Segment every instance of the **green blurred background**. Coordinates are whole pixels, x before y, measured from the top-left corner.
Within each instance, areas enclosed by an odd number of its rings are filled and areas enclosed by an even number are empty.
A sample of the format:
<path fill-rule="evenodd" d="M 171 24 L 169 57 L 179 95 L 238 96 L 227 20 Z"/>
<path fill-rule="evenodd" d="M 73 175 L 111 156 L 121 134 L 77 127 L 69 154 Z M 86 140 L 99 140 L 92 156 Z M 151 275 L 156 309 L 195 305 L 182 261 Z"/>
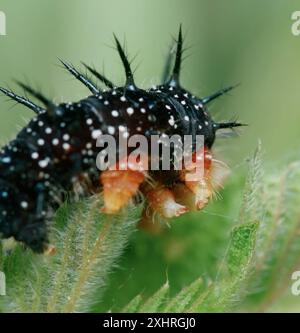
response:
<path fill-rule="evenodd" d="M 244 129 L 238 138 L 220 139 L 217 148 L 234 171 L 222 195 L 223 199 L 214 202 L 203 212 L 191 214 L 174 222 L 173 227 L 157 238 L 137 231 L 109 284 L 100 310 L 117 309 L 141 290 L 147 295 L 153 292 L 168 278 L 174 293 L 200 275 L 209 280 L 215 277 L 215 264 L 224 252 L 230 229 L 236 221 L 245 171 L 245 159 L 255 149 L 258 139 L 262 139 L 266 160 L 277 164 L 283 163 L 287 156 L 296 156 L 300 149 L 299 135 L 300 125 L 300 38 L 291 34 L 291 13 L 300 9 L 299 1 L 247 0 L 109 0 L 53 0 L 49 1 L 27 0 L 0 0 L 0 10 L 5 12 L 7 20 L 7 36 L 0 36 L 0 84 L 21 91 L 15 87 L 13 79 L 23 79 L 40 88 L 57 102 L 79 100 L 87 95 L 87 90 L 58 67 L 58 57 L 79 65 L 82 60 L 103 70 L 113 81 L 123 84 L 124 76 L 120 61 L 113 47 L 113 31 L 122 39 L 126 38 L 129 56 L 138 55 L 133 65 L 137 65 L 136 82 L 144 88 L 159 81 L 165 58 L 172 36 L 176 36 L 179 24 L 183 24 L 186 45 L 192 47 L 186 52 L 189 56 L 183 67 L 182 82 L 184 86 L 199 96 L 205 96 L 224 86 L 240 82 L 241 86 L 212 105 L 211 111 L 217 120 L 227 120 L 236 117 L 251 126 Z M 1 97 L 0 102 L 0 143 L 5 143 L 15 135 L 19 127 L 24 125 L 32 114 L 21 106 L 11 108 L 14 104 Z"/>

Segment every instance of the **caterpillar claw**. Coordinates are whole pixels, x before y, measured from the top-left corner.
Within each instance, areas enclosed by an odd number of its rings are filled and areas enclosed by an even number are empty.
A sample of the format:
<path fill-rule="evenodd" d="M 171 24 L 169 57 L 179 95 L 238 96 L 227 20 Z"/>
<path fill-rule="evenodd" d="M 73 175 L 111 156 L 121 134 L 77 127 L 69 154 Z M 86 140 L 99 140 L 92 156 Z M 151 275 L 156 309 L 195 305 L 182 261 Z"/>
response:
<path fill-rule="evenodd" d="M 162 217 L 167 218 L 177 217 L 187 212 L 189 208 L 176 202 L 174 195 L 171 190 L 161 185 L 157 184 L 153 189 L 148 190 L 145 194 L 148 202 L 151 208 L 155 211 L 159 213 Z"/>
<path fill-rule="evenodd" d="M 207 180 L 203 179 L 201 181 L 197 182 L 191 182 L 187 181 L 185 182 L 185 186 L 193 193 L 194 197 L 194 206 L 196 210 L 200 210 L 204 208 L 207 204 L 212 196 L 212 190 Z"/>
<path fill-rule="evenodd" d="M 163 216 L 167 218 L 178 217 L 188 211 L 188 208 L 175 202 L 175 200 L 170 199 L 165 202 L 162 208 L 163 213 L 162 214 Z"/>

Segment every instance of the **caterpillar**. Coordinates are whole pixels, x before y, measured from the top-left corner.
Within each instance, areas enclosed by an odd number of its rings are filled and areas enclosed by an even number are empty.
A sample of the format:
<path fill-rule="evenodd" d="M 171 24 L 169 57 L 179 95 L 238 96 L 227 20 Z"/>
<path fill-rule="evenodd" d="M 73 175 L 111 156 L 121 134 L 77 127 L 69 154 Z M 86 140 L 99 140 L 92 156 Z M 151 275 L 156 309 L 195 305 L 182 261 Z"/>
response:
<path fill-rule="evenodd" d="M 37 252 L 44 252 L 49 248 L 48 231 L 53 213 L 68 192 L 75 195 L 78 184 L 86 196 L 96 192 L 104 196 L 103 214 L 116 214 L 141 192 L 145 196 L 146 205 L 141 224 L 145 226 L 156 212 L 165 219 L 181 215 L 191 209 L 202 209 L 208 202 L 223 177 L 216 166 L 223 165 L 213 158 L 212 150 L 217 130 L 244 126 L 237 121 L 219 123 L 214 121 L 206 108 L 210 102 L 230 91 L 234 86 L 223 89 L 205 98 L 198 98 L 180 85 L 180 77 L 183 49 L 182 29 L 180 25 L 175 53 L 167 59 L 167 69 L 163 84 L 145 90 L 137 87 L 125 49 L 114 34 L 117 49 L 125 71 L 126 81 L 124 86 L 118 87 L 102 74 L 84 63 L 86 70 L 104 85 L 107 89 L 99 89 L 87 75 L 83 74 L 70 64 L 60 60 L 65 69 L 88 88 L 92 95 L 77 102 L 56 104 L 37 91 L 22 82 L 17 82 L 25 91 L 39 101 L 41 106 L 28 99 L 27 95 L 21 96 L 6 88 L 0 88 L 1 92 L 15 101 L 31 109 L 36 115 L 17 135 L 14 139 L 0 150 L 0 231 L 2 239 L 11 237 Z M 109 134 L 115 137 L 122 135 L 131 136 L 142 133 L 149 141 L 152 135 L 200 135 L 204 136 L 204 148 L 200 151 L 192 151 L 193 155 L 203 158 L 205 169 L 203 177 L 200 181 L 188 181 L 183 177 L 189 170 L 168 170 L 143 171 L 130 168 L 126 170 L 116 169 L 99 170 L 96 166 L 96 161 L 99 150 L 96 144 L 99 135 Z"/>

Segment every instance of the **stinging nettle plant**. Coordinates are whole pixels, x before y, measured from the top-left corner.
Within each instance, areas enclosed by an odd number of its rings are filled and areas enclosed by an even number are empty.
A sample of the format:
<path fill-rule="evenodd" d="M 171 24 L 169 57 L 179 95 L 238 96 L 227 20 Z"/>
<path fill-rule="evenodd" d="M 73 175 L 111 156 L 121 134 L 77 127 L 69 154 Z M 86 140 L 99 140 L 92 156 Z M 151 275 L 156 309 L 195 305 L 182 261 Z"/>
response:
<path fill-rule="evenodd" d="M 249 171 L 244 191 L 242 206 L 240 210 L 238 223 L 232 229 L 226 250 L 219 262 L 215 279 L 209 282 L 200 277 L 173 296 L 168 281 L 150 297 L 145 298 L 142 292 L 138 294 L 124 306 L 120 306 L 118 310 L 124 312 L 220 312 L 243 311 L 269 311 L 272 304 L 283 296 L 290 284 L 291 273 L 300 268 L 300 244 L 299 240 L 300 228 L 299 210 L 300 204 L 300 162 L 296 161 L 287 165 L 283 170 L 265 174 L 263 170 L 261 158 L 260 144 L 249 164 Z M 135 229 L 143 207 L 142 203 L 138 205 L 132 204 L 116 216 L 107 216 L 101 213 L 102 202 L 98 197 L 89 198 L 70 203 L 66 202 L 57 212 L 51 235 L 51 240 L 57 248 L 56 254 L 52 256 L 37 255 L 17 244 L 12 246 L 7 240 L 1 245 L 0 258 L 0 270 L 6 273 L 7 295 L 0 297 L 0 312 L 82 312 L 97 311 L 97 306 L 101 303 L 103 292 L 109 283 L 110 275 L 118 263 L 127 244 Z"/>
<path fill-rule="evenodd" d="M 142 205 L 132 205 L 121 213 L 112 217 L 101 213 L 102 202 L 98 197 L 94 196 L 75 203 L 65 203 L 57 212 L 53 229 L 51 235 L 52 241 L 57 248 L 55 255 L 50 256 L 34 254 L 31 250 L 25 250 L 19 244 L 12 250 L 2 249 L 2 268 L 6 274 L 7 286 L 7 296 L 0 298 L 1 310 L 5 312 L 88 312 L 98 301 L 101 290 L 105 285 L 107 276 L 114 266 L 132 232 L 139 217 Z"/>

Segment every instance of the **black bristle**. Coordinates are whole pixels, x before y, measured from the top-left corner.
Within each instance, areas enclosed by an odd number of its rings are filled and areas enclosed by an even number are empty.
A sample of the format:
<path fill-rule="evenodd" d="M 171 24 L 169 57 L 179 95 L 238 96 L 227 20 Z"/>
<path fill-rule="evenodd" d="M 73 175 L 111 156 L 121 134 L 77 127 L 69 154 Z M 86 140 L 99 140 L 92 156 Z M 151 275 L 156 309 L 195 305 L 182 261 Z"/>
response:
<path fill-rule="evenodd" d="M 238 86 L 239 86 L 239 84 L 235 84 L 237 85 L 230 86 L 226 88 L 222 89 L 221 89 L 218 91 L 209 96 L 202 98 L 202 102 L 203 104 L 207 104 L 216 99 L 227 93 Z"/>
<path fill-rule="evenodd" d="M 100 91 L 88 78 L 83 75 L 78 71 L 71 65 L 60 59 L 59 60 L 62 64 L 67 70 L 70 73 L 77 79 L 87 87 L 94 95 L 98 95 L 100 92 Z"/>
<path fill-rule="evenodd" d="M 235 122 L 226 122 L 224 123 L 214 123 L 214 126 L 215 130 L 224 129 L 230 128 L 231 129 L 236 127 L 247 126 L 249 125 L 241 123 Z"/>
<path fill-rule="evenodd" d="M 20 96 L 9 90 L 4 88 L 0 87 L 0 91 L 7 96 L 19 103 L 27 107 L 32 110 L 37 114 L 41 114 L 41 113 L 45 112 L 45 109 L 37 105 L 25 97 L 21 96 Z"/>
<path fill-rule="evenodd" d="M 126 80 L 126 86 L 135 86 L 133 75 L 130 64 L 124 50 L 121 45 L 118 39 L 114 33 L 114 37 L 119 55 L 123 64 L 125 70 Z"/>
<path fill-rule="evenodd" d="M 82 63 L 88 71 L 89 71 L 98 79 L 102 82 L 109 88 L 113 89 L 116 85 L 115 85 L 108 79 L 103 75 L 101 74 L 97 71 L 88 65 L 83 62 Z"/>
<path fill-rule="evenodd" d="M 173 43 L 172 45 L 169 49 L 165 63 L 163 68 L 162 77 L 162 82 L 166 82 L 168 79 L 170 75 L 173 59 L 174 58 L 175 46 Z"/>
<path fill-rule="evenodd" d="M 182 26 L 180 24 L 177 42 L 177 49 L 176 51 L 175 62 L 172 74 L 170 79 L 168 83 L 169 85 L 176 86 L 179 84 L 180 73 L 181 67 L 182 58 L 183 46 L 182 30 Z"/>

